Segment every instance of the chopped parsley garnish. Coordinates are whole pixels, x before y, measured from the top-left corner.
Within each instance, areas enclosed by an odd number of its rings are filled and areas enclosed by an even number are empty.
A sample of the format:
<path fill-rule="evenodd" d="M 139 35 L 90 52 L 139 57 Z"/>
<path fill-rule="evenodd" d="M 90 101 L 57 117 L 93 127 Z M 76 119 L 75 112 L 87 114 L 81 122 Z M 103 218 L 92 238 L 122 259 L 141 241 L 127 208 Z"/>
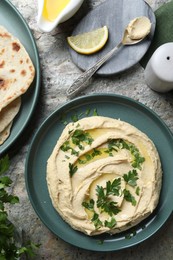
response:
<path fill-rule="evenodd" d="M 69 173 L 71 178 L 74 174 L 75 174 L 78 169 L 78 167 L 73 165 L 74 164 L 69 163 Z"/>
<path fill-rule="evenodd" d="M 118 179 L 113 179 L 115 180 L 111 183 L 109 180 L 106 184 L 106 193 L 107 197 L 109 195 L 119 196 L 120 195 L 121 183 L 121 178 L 116 178 Z"/>
<path fill-rule="evenodd" d="M 139 197 L 140 191 L 139 185 L 136 189 L 136 192 L 135 190 L 136 195 L 138 195 Z"/>
<path fill-rule="evenodd" d="M 71 116 L 71 119 L 73 122 L 77 122 L 79 119 L 78 115 L 76 114 L 75 114 Z"/>
<path fill-rule="evenodd" d="M 93 114 L 93 116 L 98 116 L 98 114 L 97 109 L 94 109 Z"/>
<path fill-rule="evenodd" d="M 90 134 L 80 129 L 76 129 L 72 135 L 71 137 L 72 143 L 78 146 L 80 150 L 83 150 L 84 148 L 84 146 L 80 143 L 84 142 L 90 145 L 93 141 L 93 139 L 90 135 Z M 78 156 L 79 152 L 74 149 L 70 146 L 70 142 L 68 141 L 69 140 L 65 141 L 63 145 L 60 148 L 61 150 L 65 152 L 71 150 L 71 155 L 75 155 Z"/>
<path fill-rule="evenodd" d="M 117 206 L 117 202 L 111 200 L 111 198 L 109 198 L 110 195 L 119 196 L 121 187 L 121 178 L 117 178 L 119 179 L 116 179 L 111 183 L 109 180 L 106 184 L 106 188 L 104 188 L 101 186 L 97 185 L 96 191 L 97 199 L 96 204 L 97 208 L 101 210 L 101 213 L 106 212 L 112 218 L 109 220 L 105 220 L 103 223 L 99 218 L 99 214 L 95 212 L 94 208 L 95 202 L 92 198 L 88 201 L 83 201 L 82 206 L 91 211 L 92 213 L 93 211 L 93 216 L 91 219 L 96 229 L 97 229 L 103 226 L 110 228 L 113 228 L 116 224 L 116 219 L 112 216 L 117 214 L 120 212 L 120 208 L 118 207 Z"/>
<path fill-rule="evenodd" d="M 104 227 L 112 228 L 117 224 L 115 218 L 112 217 L 110 221 L 105 220 L 104 225 L 106 226 Z"/>
<path fill-rule="evenodd" d="M 130 233 L 125 235 L 125 239 L 130 239 L 135 236 L 137 232 L 135 231 L 137 230 L 134 230 Z"/>
<path fill-rule="evenodd" d="M 103 224 L 99 218 L 99 216 L 95 211 L 91 220 L 93 223 L 96 229 L 98 229 L 102 227 L 103 225 Z"/>
<path fill-rule="evenodd" d="M 118 149 L 116 147 L 116 143 L 117 141 L 113 139 L 111 140 L 109 140 L 108 143 L 108 148 L 109 149 L 105 150 L 105 154 L 106 153 L 110 154 L 108 155 L 112 157 L 113 155 L 112 151 L 113 152 L 114 151 L 118 152 Z"/>
<path fill-rule="evenodd" d="M 88 153 L 84 155 L 83 154 L 84 159 L 80 159 L 80 157 L 78 160 L 79 164 L 85 164 L 89 161 L 93 159 L 93 158 L 102 154 L 102 152 L 96 149 L 94 149 L 90 152 L 92 153 Z"/>
<path fill-rule="evenodd" d="M 71 150 L 71 155 L 75 155 L 78 156 L 79 152 L 75 151 L 75 149 L 73 149 L 70 145 L 69 141 L 68 141 L 64 142 L 64 143 L 60 148 L 61 150 L 65 152 Z"/>
<path fill-rule="evenodd" d="M 129 150 L 132 155 L 134 158 L 133 163 L 132 161 L 132 166 L 135 168 L 141 169 L 141 166 L 142 164 L 145 160 L 145 158 L 141 156 L 139 151 L 137 147 L 135 145 L 121 139 L 112 139 L 108 140 L 108 150 L 104 152 L 109 153 L 109 156 L 113 156 L 112 152 L 114 151 L 118 151 L 118 149 L 124 149 Z"/>
<path fill-rule="evenodd" d="M 98 156 L 102 154 L 103 153 L 99 150 L 95 148 L 94 147 L 92 154 L 93 159 L 95 156 Z"/>
<path fill-rule="evenodd" d="M 124 192 L 124 199 L 129 202 L 131 202 L 133 206 L 136 206 L 136 202 L 137 203 L 134 196 L 131 194 L 129 190 L 125 189 L 124 188 L 123 194 Z"/>
<path fill-rule="evenodd" d="M 145 160 L 145 158 L 140 156 L 137 152 L 134 156 L 135 156 L 135 159 L 133 163 L 132 164 L 133 167 L 136 168 L 141 169 L 141 165 Z"/>
<path fill-rule="evenodd" d="M 130 191 L 126 189 L 122 190 L 121 187 L 121 178 L 117 178 L 112 181 L 107 181 L 106 183 L 106 187 L 101 186 L 97 184 L 96 190 L 96 194 L 97 198 L 95 202 L 93 199 L 91 199 L 87 201 L 83 201 L 82 206 L 87 209 L 93 212 L 93 216 L 91 219 L 96 229 L 100 228 L 103 226 L 110 228 L 113 228 L 117 223 L 116 224 L 116 219 L 114 216 L 118 214 L 121 210 L 121 208 L 117 206 L 117 202 L 113 200 L 112 196 L 120 196 L 124 195 L 124 199 L 129 202 L 134 206 L 135 206 L 137 202 L 136 202 L 135 198 L 131 193 Z M 130 171 L 128 174 L 124 174 L 125 181 L 128 183 L 132 178 L 132 187 L 136 186 L 136 177 L 137 177 L 135 172 Z M 107 219 L 103 222 L 99 219 L 99 214 L 95 212 L 94 207 L 98 208 L 100 212 L 100 214 L 105 213 L 107 213 L 111 218 Z M 139 192 L 139 187 L 137 187 L 136 190 L 136 194 L 140 193 Z M 132 177 L 130 179 L 130 176 L 134 176 Z"/>
<path fill-rule="evenodd" d="M 104 212 L 105 212 L 109 214 L 110 216 L 115 215 L 119 213 L 121 211 L 119 207 L 117 207 L 117 202 L 111 201 L 105 199 L 101 200 L 100 197 L 97 201 L 97 207 L 101 208 L 103 213 Z"/>
<path fill-rule="evenodd" d="M 104 240 L 101 240 L 101 239 L 97 241 L 99 245 L 102 245 L 104 242 Z"/>
<path fill-rule="evenodd" d="M 72 135 L 71 137 L 72 139 L 72 143 L 78 146 L 79 148 L 79 149 L 83 150 L 83 146 L 82 146 L 81 142 L 85 142 L 87 144 L 91 145 L 93 141 L 93 139 L 90 135 L 90 134 L 80 129 L 76 129 Z"/>
<path fill-rule="evenodd" d="M 137 185 L 138 175 L 136 170 L 134 168 L 133 170 L 128 172 L 128 173 L 123 175 L 124 180 L 131 186 L 134 187 Z"/>
<path fill-rule="evenodd" d="M 69 124 L 68 123 L 68 121 L 66 119 L 66 115 L 64 114 L 63 113 L 60 119 L 61 123 L 65 125 Z"/>
<path fill-rule="evenodd" d="M 120 208 L 117 206 L 117 202 L 113 201 L 109 198 L 109 195 L 116 195 L 118 196 L 120 192 L 121 186 L 120 187 L 121 181 L 121 179 L 119 178 L 117 179 L 116 179 L 111 183 L 109 180 L 106 184 L 106 188 L 104 188 L 101 186 L 97 185 L 96 192 L 98 198 L 96 204 L 97 202 L 97 207 L 101 209 L 102 212 L 107 212 L 110 216 L 118 214 L 120 212 Z"/>
<path fill-rule="evenodd" d="M 91 109 L 89 108 L 88 108 L 85 113 L 85 114 L 87 117 L 90 113 Z"/>
<path fill-rule="evenodd" d="M 89 202 L 85 202 L 85 200 L 82 204 L 82 206 L 91 211 L 94 210 L 94 203 L 95 203 L 93 199 L 92 198 Z"/>
<path fill-rule="evenodd" d="M 61 123 L 64 123 L 62 124 L 66 125 L 70 122 L 76 122 L 82 118 L 82 117 L 87 116 L 98 116 L 98 113 L 96 108 L 92 110 L 89 107 L 86 111 L 79 113 L 76 111 L 75 114 L 74 114 L 69 117 L 71 118 L 67 120 L 67 117 L 66 113 L 63 113 L 60 119 Z"/>

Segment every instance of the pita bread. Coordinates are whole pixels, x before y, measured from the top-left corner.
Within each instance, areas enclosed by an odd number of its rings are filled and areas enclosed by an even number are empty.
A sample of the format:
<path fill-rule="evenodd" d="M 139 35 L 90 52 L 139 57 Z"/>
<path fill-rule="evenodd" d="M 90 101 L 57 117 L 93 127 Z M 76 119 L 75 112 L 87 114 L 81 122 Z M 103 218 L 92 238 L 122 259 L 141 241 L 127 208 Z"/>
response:
<path fill-rule="evenodd" d="M 11 123 L 1 132 L 0 133 L 0 145 L 2 145 L 9 136 L 10 134 L 11 127 L 13 122 L 9 122 Z"/>
<path fill-rule="evenodd" d="M 0 111 L 15 99 L 26 92 L 33 80 L 35 75 L 35 70 L 32 62 L 29 56 L 24 47 L 19 40 L 6 30 L 4 27 L 0 26 Z"/>
<path fill-rule="evenodd" d="M 4 108 L 1 110 L 0 115 L 0 133 L 5 129 L 14 118 L 17 114 L 20 108 L 21 104 L 21 97 L 19 97 L 13 101 Z"/>

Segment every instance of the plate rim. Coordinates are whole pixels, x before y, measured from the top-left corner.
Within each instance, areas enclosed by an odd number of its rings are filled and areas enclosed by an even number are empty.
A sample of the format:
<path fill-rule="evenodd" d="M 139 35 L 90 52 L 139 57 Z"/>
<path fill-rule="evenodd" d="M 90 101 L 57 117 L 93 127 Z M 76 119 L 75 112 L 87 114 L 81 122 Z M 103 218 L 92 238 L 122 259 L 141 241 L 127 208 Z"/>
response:
<path fill-rule="evenodd" d="M 36 70 L 35 76 L 33 82 L 35 81 L 35 86 L 34 84 L 35 92 L 34 90 L 32 101 L 33 99 L 29 113 L 27 114 L 27 118 L 17 134 L 10 140 L 9 144 L 7 144 L 0 152 L 1 156 L 2 155 L 8 152 L 10 149 L 23 133 L 23 132 L 28 124 L 33 114 L 35 108 L 37 104 L 37 99 L 38 101 L 40 91 L 41 83 L 41 66 L 40 62 L 38 49 L 35 38 L 34 37 L 28 24 L 23 16 L 11 1 L 7 0 L 4 0 L 3 6 L 4 5 L 8 9 L 10 8 L 14 13 L 16 17 L 17 17 L 21 20 L 24 27 L 32 43 L 32 48 L 33 54 L 35 58 L 35 72 Z M 10 137 L 11 136 L 7 137 L 10 138 Z"/>
<path fill-rule="evenodd" d="M 154 235 L 162 228 L 173 212 L 173 210 L 169 209 L 164 220 L 157 227 L 154 231 L 148 234 L 143 238 L 139 241 L 135 241 L 129 245 L 121 246 L 118 248 L 110 249 L 112 248 L 107 248 L 107 249 L 100 247 L 95 248 L 91 248 L 87 246 L 86 247 L 78 245 L 77 242 L 71 241 L 58 234 L 54 230 L 42 217 L 40 213 L 37 209 L 29 189 L 28 172 L 28 166 L 30 154 L 32 152 L 32 148 L 34 144 L 37 140 L 36 139 L 40 140 L 39 135 L 41 130 L 45 131 L 44 127 L 48 122 L 52 118 L 62 109 L 66 107 L 68 105 L 74 104 L 80 100 L 86 100 L 92 98 L 105 97 L 110 97 L 119 99 L 128 102 L 130 102 L 141 107 L 146 111 L 152 114 L 163 126 L 166 130 L 173 142 L 173 135 L 171 131 L 164 121 L 151 109 L 142 103 L 133 99 L 129 97 L 117 94 L 111 93 L 96 93 L 91 95 L 83 96 L 79 97 L 69 101 L 62 105 L 58 107 L 45 118 L 39 127 L 34 135 L 28 150 L 25 163 L 25 184 L 28 196 L 31 204 L 35 212 L 40 219 L 41 222 L 57 237 L 58 237 L 67 243 L 79 248 L 92 251 L 99 252 L 113 252 L 128 248 L 131 248 L 141 243 Z M 84 234 L 82 234 L 87 237 L 91 238 L 93 238 Z M 117 243 L 114 240 L 113 243 Z M 72 231 L 79 232 L 75 230 L 74 230 Z M 53 205 L 50 206 L 53 208 Z M 62 217 L 59 214 L 60 218 Z"/>

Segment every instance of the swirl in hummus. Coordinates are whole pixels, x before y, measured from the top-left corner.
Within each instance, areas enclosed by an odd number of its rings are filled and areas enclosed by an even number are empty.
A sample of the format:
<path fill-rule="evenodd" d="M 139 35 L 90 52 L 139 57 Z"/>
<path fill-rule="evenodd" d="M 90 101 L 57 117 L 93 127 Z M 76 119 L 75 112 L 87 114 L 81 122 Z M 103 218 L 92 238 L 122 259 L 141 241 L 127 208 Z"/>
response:
<path fill-rule="evenodd" d="M 123 121 L 101 116 L 94 116 L 81 119 L 74 123 L 70 123 L 66 126 L 59 139 L 47 163 L 47 182 L 50 196 L 54 207 L 65 221 L 73 228 L 91 236 L 106 232 L 114 234 L 130 228 L 140 222 L 154 211 L 158 203 L 161 188 L 162 174 L 161 165 L 158 153 L 154 144 L 147 136 L 135 127 Z"/>

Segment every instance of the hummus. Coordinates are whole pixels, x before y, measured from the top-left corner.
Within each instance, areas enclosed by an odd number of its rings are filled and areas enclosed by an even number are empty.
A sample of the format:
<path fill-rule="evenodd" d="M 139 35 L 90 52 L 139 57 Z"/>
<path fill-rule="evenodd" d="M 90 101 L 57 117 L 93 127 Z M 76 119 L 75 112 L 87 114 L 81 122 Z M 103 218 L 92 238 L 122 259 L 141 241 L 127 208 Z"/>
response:
<path fill-rule="evenodd" d="M 161 186 L 162 174 L 161 165 L 158 153 L 152 141 L 146 135 L 136 128 L 128 123 L 107 117 L 94 116 L 81 119 L 74 123 L 69 123 L 63 131 L 47 163 L 47 182 L 50 195 L 53 205 L 63 219 L 73 228 L 91 236 L 106 232 L 114 234 L 130 228 L 138 223 L 151 214 L 156 207 L 158 203 Z"/>
<path fill-rule="evenodd" d="M 128 43 L 132 43 L 145 38 L 150 32 L 151 28 L 151 23 L 148 17 L 142 16 L 134 19 L 129 23 L 125 31 L 124 37 L 123 40 L 124 44 Z"/>

